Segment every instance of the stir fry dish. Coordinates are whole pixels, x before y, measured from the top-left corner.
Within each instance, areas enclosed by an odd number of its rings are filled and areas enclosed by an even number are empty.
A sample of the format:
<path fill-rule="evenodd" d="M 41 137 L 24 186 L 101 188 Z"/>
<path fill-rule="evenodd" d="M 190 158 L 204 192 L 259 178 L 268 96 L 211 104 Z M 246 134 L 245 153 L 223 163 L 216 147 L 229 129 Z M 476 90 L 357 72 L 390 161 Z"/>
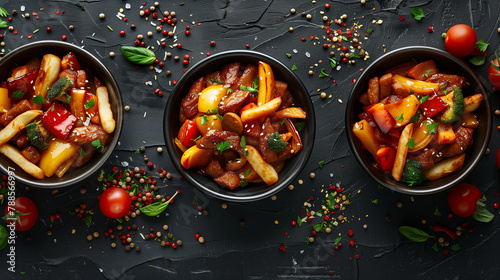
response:
<path fill-rule="evenodd" d="M 91 159 L 96 151 L 102 152 L 111 139 L 110 134 L 115 130 L 115 123 L 106 86 L 88 70 L 82 69 L 75 55 L 70 52 L 62 58 L 52 54 L 45 54 L 42 59 L 33 58 L 24 65 L 14 68 L 7 80 L 2 82 L 0 88 L 0 152 L 9 158 L 26 172 L 36 178 L 41 179 L 55 175 L 60 178 L 70 169 L 75 169 L 82 166 Z"/>
<path fill-rule="evenodd" d="M 301 150 L 303 145 L 300 134 L 304 124 L 302 120 L 306 118 L 306 112 L 299 107 L 294 107 L 294 99 L 285 83 L 274 79 L 273 71 L 267 63 L 259 61 L 258 66 L 249 64 L 245 65 L 236 62 L 225 65 L 222 69 L 202 77 L 195 81 L 181 104 L 180 117 L 181 126 L 175 142 L 183 154 L 180 160 L 183 167 L 187 169 L 197 167 L 201 173 L 211 176 L 219 184 L 230 189 L 246 186 L 250 183 L 264 182 L 270 186 L 279 180 L 278 173 L 283 169 L 285 161 Z"/>
<path fill-rule="evenodd" d="M 353 131 L 364 147 L 375 159 L 379 169 L 385 173 L 390 173 L 395 180 L 405 182 L 410 186 L 419 184 L 427 180 L 436 180 L 461 169 L 465 159 L 465 151 L 473 142 L 473 132 L 479 125 L 478 119 L 473 113 L 480 105 L 483 98 L 481 94 L 475 94 L 468 96 L 461 91 L 466 84 L 466 78 L 455 75 L 439 72 L 433 59 L 419 63 L 411 62 L 400 65 L 390 69 L 381 77 L 374 77 L 369 80 L 367 91 L 361 95 L 359 101 L 363 106 L 363 112 L 359 114 L 359 121 L 353 125 Z"/>

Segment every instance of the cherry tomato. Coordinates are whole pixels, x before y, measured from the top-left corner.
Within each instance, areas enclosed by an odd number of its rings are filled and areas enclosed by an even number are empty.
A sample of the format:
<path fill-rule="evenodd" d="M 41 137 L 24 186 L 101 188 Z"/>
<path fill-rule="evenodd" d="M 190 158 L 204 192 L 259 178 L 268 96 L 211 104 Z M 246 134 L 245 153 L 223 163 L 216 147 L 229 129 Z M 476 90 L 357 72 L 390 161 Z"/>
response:
<path fill-rule="evenodd" d="M 478 188 L 471 184 L 462 183 L 455 186 L 449 191 L 448 196 L 448 204 L 452 212 L 461 217 L 467 217 L 472 216 L 477 209 L 476 202 L 482 198 L 481 194 Z"/>
<path fill-rule="evenodd" d="M 126 191 L 121 188 L 117 187 L 112 187 L 105 190 L 101 195 L 99 199 L 99 207 L 102 213 L 107 217 L 112 219 L 116 219 L 121 218 L 127 214 L 130 208 L 131 204 L 131 200 L 130 195 Z"/>
<path fill-rule="evenodd" d="M 7 205 L 5 212 L 6 217 L 16 219 L 16 231 L 24 231 L 28 230 L 32 228 L 36 222 L 38 218 L 38 209 L 35 203 L 30 199 L 26 197 L 17 197 L 14 201 L 14 206 Z M 8 220 L 6 224 L 10 224 L 14 223 L 14 220 Z M 11 213 L 14 214 L 12 217 Z"/>
<path fill-rule="evenodd" d="M 463 24 L 459 24 L 450 28 L 446 34 L 445 42 L 446 50 L 455 56 L 460 57 L 464 57 L 472 53 L 476 47 L 477 37 L 475 31 L 470 26 Z"/>
<path fill-rule="evenodd" d="M 182 144 L 189 147 L 194 145 L 196 143 L 193 140 L 200 136 L 200 133 L 197 126 L 196 122 L 187 119 L 181 127 L 177 136 L 177 137 Z"/>
<path fill-rule="evenodd" d="M 499 65 L 498 58 L 496 58 L 491 62 L 495 64 L 496 68 L 492 65 L 490 64 L 488 72 L 488 75 L 490 82 L 494 88 L 495 87 L 498 90 L 500 90 L 500 69 Z M 498 159 L 497 162 L 498 164 Z"/>

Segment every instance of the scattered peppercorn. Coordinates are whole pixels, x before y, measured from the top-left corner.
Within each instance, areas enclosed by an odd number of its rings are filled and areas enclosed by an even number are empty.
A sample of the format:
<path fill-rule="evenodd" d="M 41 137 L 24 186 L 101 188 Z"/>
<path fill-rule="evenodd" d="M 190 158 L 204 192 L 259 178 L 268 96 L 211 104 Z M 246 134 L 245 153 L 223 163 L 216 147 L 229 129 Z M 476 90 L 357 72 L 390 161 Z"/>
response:
<path fill-rule="evenodd" d="M 110 57 L 114 57 L 115 55 L 115 53 L 114 52 L 110 52 L 109 55 Z"/>
<path fill-rule="evenodd" d="M 104 13 L 100 13 L 99 16 L 100 19 L 104 19 L 105 18 L 105 14 Z"/>

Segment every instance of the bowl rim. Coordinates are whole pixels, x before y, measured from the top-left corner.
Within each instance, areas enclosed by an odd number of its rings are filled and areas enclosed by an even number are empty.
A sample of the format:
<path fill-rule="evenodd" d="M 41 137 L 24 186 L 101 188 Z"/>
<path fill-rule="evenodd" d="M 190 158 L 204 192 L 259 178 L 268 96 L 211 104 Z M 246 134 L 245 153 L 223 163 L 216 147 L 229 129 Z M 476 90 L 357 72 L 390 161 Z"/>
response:
<path fill-rule="evenodd" d="M 347 132 L 348 141 L 357 161 L 368 174 L 379 183 L 388 188 L 394 191 L 406 194 L 415 195 L 424 195 L 437 193 L 447 189 L 460 182 L 471 173 L 478 164 L 484 155 L 490 140 L 492 131 L 491 124 L 492 126 L 491 105 L 487 90 L 479 77 L 471 67 L 458 58 L 445 51 L 437 48 L 426 46 L 405 46 L 386 53 L 375 60 L 366 68 L 358 79 L 356 84 L 351 91 L 347 105 L 345 115 L 345 124 Z M 362 148 L 355 145 L 355 136 L 350 128 L 353 122 L 350 117 L 350 111 L 355 108 L 353 97 L 358 86 L 358 83 L 362 81 L 365 76 L 373 75 L 370 70 L 376 67 L 380 66 L 381 61 L 392 55 L 404 53 L 413 53 L 415 52 L 425 52 L 440 56 L 454 61 L 468 72 L 477 82 L 477 86 L 480 90 L 483 97 L 482 101 L 485 105 L 487 118 L 483 121 L 486 128 L 486 134 L 480 148 L 479 154 L 474 158 L 469 166 L 461 170 L 459 175 L 453 180 L 438 187 L 430 189 L 426 188 L 410 187 L 395 181 L 389 184 L 373 174 L 366 164 L 363 161 L 360 153 L 363 152 Z"/>
<path fill-rule="evenodd" d="M 33 187 L 44 188 L 50 189 L 55 188 L 65 187 L 79 183 L 97 171 L 108 159 L 111 155 L 120 139 L 123 125 L 123 104 L 121 90 L 114 76 L 109 70 L 98 58 L 82 47 L 66 42 L 51 40 L 41 40 L 22 45 L 6 54 L 0 61 L 0 66 L 11 58 L 21 52 L 23 52 L 40 47 L 54 46 L 60 48 L 65 48 L 78 54 L 77 52 L 83 53 L 86 56 L 90 57 L 90 63 L 82 63 L 85 64 L 93 64 L 95 68 L 101 69 L 103 73 L 111 78 L 110 80 L 104 80 L 112 87 L 117 89 L 116 94 L 116 99 L 118 120 L 116 122 L 115 130 L 113 133 L 113 137 L 110 143 L 106 148 L 105 152 L 99 155 L 99 159 L 95 162 L 93 166 L 85 167 L 88 163 L 78 169 L 83 169 L 79 173 L 72 178 L 57 182 L 51 182 L 43 181 L 47 179 L 40 180 L 35 178 L 27 179 L 16 175 L 15 179 L 20 182 Z M 0 168 L 5 174 L 9 174 L 7 168 L 2 164 L 0 164 Z"/>
<path fill-rule="evenodd" d="M 223 200 L 235 202 L 253 202 L 270 196 L 280 191 L 292 181 L 305 167 L 309 159 L 313 149 L 316 130 L 316 124 L 314 108 L 309 92 L 301 80 L 285 65 L 280 61 L 275 58 L 263 53 L 251 50 L 227 50 L 207 57 L 197 63 L 192 67 L 178 80 L 177 85 L 180 85 L 190 78 L 191 74 L 202 70 L 206 63 L 229 57 L 234 57 L 236 62 L 238 57 L 245 56 L 257 60 L 265 60 L 273 63 L 290 77 L 290 79 L 296 81 L 296 87 L 307 96 L 303 97 L 307 104 L 301 104 L 310 108 L 308 114 L 307 123 L 310 128 L 310 132 L 309 139 L 311 143 L 303 148 L 299 157 L 298 168 L 292 170 L 290 175 L 280 184 L 261 192 L 257 194 L 242 196 L 235 196 L 230 193 L 226 194 L 217 192 L 205 186 L 196 180 L 182 167 L 175 151 L 178 148 L 171 142 L 172 136 L 168 127 L 168 123 L 170 119 L 169 114 L 170 108 L 174 107 L 174 95 L 178 87 L 174 88 L 165 107 L 163 120 L 164 136 L 165 143 L 171 160 L 175 167 L 179 172 L 189 183 L 210 196 Z"/>

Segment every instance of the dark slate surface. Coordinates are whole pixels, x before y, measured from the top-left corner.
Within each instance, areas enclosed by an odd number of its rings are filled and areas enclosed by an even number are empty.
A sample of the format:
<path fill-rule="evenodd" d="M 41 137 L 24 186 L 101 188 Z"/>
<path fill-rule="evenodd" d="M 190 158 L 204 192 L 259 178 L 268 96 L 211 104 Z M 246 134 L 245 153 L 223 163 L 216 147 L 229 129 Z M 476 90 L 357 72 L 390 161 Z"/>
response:
<path fill-rule="evenodd" d="M 67 41 L 84 47 L 102 60 L 119 82 L 125 104 L 132 107 L 126 114 L 120 145 L 104 167 L 108 172 L 114 166 L 146 167 L 143 157 L 147 156 L 155 165 L 152 174 L 160 166 L 175 175 L 163 191 L 169 195 L 179 188 L 184 193 L 168 209 L 168 215 L 133 220 L 145 235 L 150 227 L 160 232 L 163 224 L 168 224 L 173 235 L 184 242 L 179 249 L 163 248 L 156 242 L 134 238 L 134 242 L 142 247 L 141 252 L 126 252 L 120 244 L 113 250 L 103 232 L 115 222 L 106 220 L 97 210 L 94 225 L 88 228 L 64 209 L 83 203 L 96 208 L 100 185 L 95 175 L 80 185 L 61 189 L 55 195 L 49 190 L 26 190 L 20 185 L 20 195 L 30 196 L 39 206 L 40 219 L 29 233 L 32 240 L 26 241 L 27 233 L 19 233 L 16 242 L 16 273 L 7 271 L 7 250 L 0 253 L 0 279 L 399 279 L 496 279 L 498 275 L 497 257 L 500 246 L 498 212 L 491 205 L 500 200 L 494 193 L 499 191 L 497 184 L 499 173 L 495 165 L 495 154 L 500 145 L 497 131 L 498 119 L 494 117 L 490 150 L 466 182 L 476 184 L 488 200 L 488 207 L 496 216 L 490 224 L 481 224 L 469 218 L 447 217 L 446 192 L 427 196 L 409 196 L 383 189 L 362 170 L 349 149 L 343 119 L 347 99 L 360 70 L 386 51 L 409 45 L 425 45 L 444 49 L 443 32 L 458 22 L 472 25 L 481 39 L 490 43 L 489 53 L 499 46 L 499 1 L 368 1 L 362 6 L 359 0 L 343 1 L 188 1 L 162 1 L 159 9 L 177 12 L 177 41 L 167 37 L 167 45 L 182 44 L 183 48 L 158 48 L 156 41 L 163 38 L 150 23 L 139 16 L 140 1 L 3 1 L 0 5 L 10 12 L 14 9 L 20 11 L 9 24 L 18 30 L 18 35 L 2 28 L 4 52 L 33 41 L 47 39 L 59 40 L 66 34 Z M 144 34 L 147 45 L 153 45 L 161 62 L 166 50 L 182 57 L 187 53 L 192 57 L 190 65 L 206 57 L 206 52 L 215 53 L 232 49 L 251 49 L 274 56 L 291 68 L 294 62 L 298 68 L 295 72 L 306 85 L 316 108 L 317 130 L 315 147 L 307 167 L 295 181 L 295 191 L 286 189 L 277 194 L 277 199 L 244 204 L 227 203 L 227 210 L 220 206 L 225 202 L 207 197 L 181 180 L 166 151 L 158 155 L 156 147 L 164 147 L 162 120 L 163 108 L 173 87 L 170 82 L 181 77 L 185 66 L 168 58 L 162 73 L 135 66 L 125 60 L 118 49 L 122 45 L 132 45 L 137 34 Z M 340 183 L 353 198 L 353 203 L 345 212 L 348 221 L 333 229 L 331 234 L 319 233 L 312 245 L 304 242 L 311 233 L 311 224 L 291 228 L 290 221 L 297 218 L 310 195 L 316 198 L 313 208 L 319 209 L 322 185 Z M 360 39 L 371 58 L 366 61 L 357 59 L 355 65 L 341 64 L 341 70 L 332 70 L 327 60 L 329 51 L 321 47 L 326 41 L 321 11 L 331 19 L 348 14 L 347 25 L 362 24 L 361 35 L 370 27 L 374 30 L 368 40 Z M 446 255 L 432 249 L 434 242 L 412 243 L 400 236 L 397 229 L 400 225 L 414 225 L 430 233 L 432 224 L 453 228 L 467 222 L 475 231 L 467 231 L 457 240 L 461 248 Z M 497 92 L 493 93 L 487 79 L 488 64 L 474 68 L 488 87 L 494 110 L 500 101 Z M 421 7 L 427 17 L 420 22 L 413 19 L 410 8 Z M 123 10 L 129 22 L 121 21 L 115 16 L 128 2 L 131 10 Z M 347 229 L 353 229 L 356 246 L 348 246 Z M 95 230 L 102 236 L 90 243 L 84 237 Z M 334 248 L 334 241 L 341 233 L 343 246 L 337 252 Z M 22 4 L 26 12 L 39 14 L 28 19 L 21 17 Z M 63 219 L 51 223 L 49 216 L 59 211 Z M 193 236 L 198 232 L 206 238 L 205 244 L 199 244 Z M 201 215 L 192 201 L 208 210 L 208 216 Z M 325 68 L 332 78 L 318 78 L 321 68 Z M 333 97 L 323 100 L 318 96 L 322 90 Z M 163 98 L 153 94 L 156 87 L 165 92 Z M 146 146 L 146 154 L 133 153 L 142 145 Z M 185 25 L 191 25 L 191 36 L 184 36 Z M 310 21 L 301 15 L 302 11 L 313 16 Z M 318 161 L 326 161 L 324 168 L 318 169 Z M 87 185 L 87 193 L 81 196 L 80 189 Z M 316 172 L 316 179 L 309 179 L 309 172 Z M 286 253 L 277 249 L 282 243 L 286 248 Z M 153 31 L 153 38 L 146 38 L 147 31 Z M 101 12 L 107 14 L 104 20 L 98 19 Z M 117 53 L 113 59 L 108 56 L 110 51 Z M 314 76 L 307 75 L 311 67 L 315 72 Z M 325 10 L 324 3 L 330 3 L 331 9 Z M 173 71 L 171 76 L 164 75 L 167 69 Z M 126 30 L 126 36 L 119 36 L 120 30 Z M 373 20 L 383 20 L 381 25 L 374 24 Z M 136 30 L 131 30 L 129 24 L 136 24 Z M 212 40 L 216 41 L 216 47 L 209 46 Z M 420 224 L 423 218 L 427 219 L 427 225 Z M 429 25 L 435 29 L 433 33 L 428 32 Z M 289 14 L 294 7 L 299 13 Z M 442 215 L 434 215 L 436 207 Z M 145 85 L 145 81 L 152 81 L 152 86 Z M 45 32 L 49 25 L 53 32 Z M 378 198 L 378 206 L 371 202 Z M 68 25 L 76 26 L 69 32 Z M 311 34 L 318 39 L 309 40 Z"/>

